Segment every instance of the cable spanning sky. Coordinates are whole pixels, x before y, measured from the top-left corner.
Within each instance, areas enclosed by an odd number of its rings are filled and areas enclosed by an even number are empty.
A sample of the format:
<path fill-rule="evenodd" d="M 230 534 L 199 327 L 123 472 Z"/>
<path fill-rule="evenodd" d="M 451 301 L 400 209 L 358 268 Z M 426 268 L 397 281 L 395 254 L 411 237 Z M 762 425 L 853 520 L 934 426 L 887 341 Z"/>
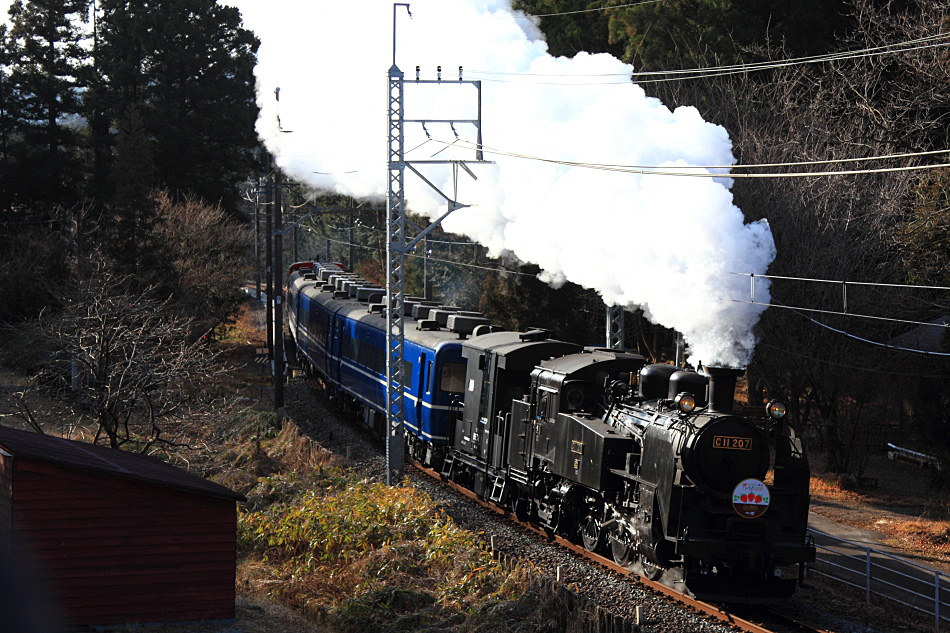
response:
<path fill-rule="evenodd" d="M 732 197 L 727 169 L 709 169 L 720 177 L 696 178 L 601 171 L 501 154 L 485 156 L 496 163 L 472 167 L 478 181 L 444 166 L 419 169 L 448 195 L 469 206 L 450 215 L 443 226 L 486 245 L 493 256 L 510 255 L 542 267 L 542 279 L 556 285 L 568 280 L 597 290 L 608 304 L 642 308 L 648 319 L 684 333 L 691 363 L 746 365 L 755 343 L 753 328 L 765 306 L 732 301 L 749 297 L 749 281 L 730 272 L 765 273 L 776 251 L 766 222 L 746 224 Z M 257 72 L 261 114 L 257 130 L 286 173 L 315 189 L 327 189 L 359 197 L 383 197 L 387 191 L 387 74 L 393 62 L 394 5 L 391 0 L 347 2 L 284 0 L 226 0 L 240 9 L 246 24 L 262 41 Z M 690 166 L 734 164 L 729 136 L 723 127 L 704 121 L 693 107 L 671 110 L 630 82 L 595 83 L 588 79 L 547 84 L 485 82 L 482 95 L 483 143 L 517 153 L 565 161 L 623 165 Z M 512 13 L 507 0 L 412 0 L 409 15 L 404 7 L 396 7 L 396 63 L 408 80 L 405 96 L 406 118 L 473 119 L 478 109 L 474 87 L 457 83 L 459 67 L 509 73 L 567 76 L 629 75 L 633 68 L 606 54 L 579 54 L 571 59 L 552 57 L 533 20 Z M 408 124 L 405 141 L 408 159 L 474 158 L 472 125 L 428 125 L 429 139 L 420 124 Z M 446 201 L 414 174 L 406 172 L 406 195 L 410 210 L 434 217 L 443 213 Z M 423 79 L 436 79 L 437 65 L 443 69 L 441 85 L 412 85 L 417 64 Z M 768 279 L 759 280 L 755 289 L 756 301 L 768 302 Z"/>

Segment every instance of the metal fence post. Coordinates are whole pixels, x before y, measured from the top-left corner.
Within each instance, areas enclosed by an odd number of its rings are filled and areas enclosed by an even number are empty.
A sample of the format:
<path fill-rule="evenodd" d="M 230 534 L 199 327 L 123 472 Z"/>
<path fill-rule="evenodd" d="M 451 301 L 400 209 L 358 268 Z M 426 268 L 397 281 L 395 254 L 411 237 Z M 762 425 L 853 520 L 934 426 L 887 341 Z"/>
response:
<path fill-rule="evenodd" d="M 867 546 L 866 551 L 866 601 L 869 605 L 870 602 L 871 590 L 871 548 Z"/>
<path fill-rule="evenodd" d="M 935 571 L 935 604 L 934 608 L 935 620 L 935 630 L 939 630 L 940 624 L 940 578 L 941 574 L 939 571 Z"/>

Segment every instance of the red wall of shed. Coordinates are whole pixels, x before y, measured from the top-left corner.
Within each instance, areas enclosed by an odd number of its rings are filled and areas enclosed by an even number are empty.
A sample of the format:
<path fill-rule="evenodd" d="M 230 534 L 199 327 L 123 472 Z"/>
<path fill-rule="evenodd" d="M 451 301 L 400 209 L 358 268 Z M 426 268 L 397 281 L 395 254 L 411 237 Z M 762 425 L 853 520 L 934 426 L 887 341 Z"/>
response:
<path fill-rule="evenodd" d="M 234 501 L 60 467 L 54 464 L 16 458 L 14 466 L 12 505 L 14 547 L 27 553 L 45 571 L 58 594 L 61 606 L 72 625 L 99 625 L 142 622 L 230 619 L 234 617 L 235 541 L 236 510 Z"/>
<path fill-rule="evenodd" d="M 8 549 L 10 544 L 10 540 L 12 533 L 12 483 L 13 461 L 12 456 L 0 453 L 0 550 L 0 557 L 11 553 Z"/>

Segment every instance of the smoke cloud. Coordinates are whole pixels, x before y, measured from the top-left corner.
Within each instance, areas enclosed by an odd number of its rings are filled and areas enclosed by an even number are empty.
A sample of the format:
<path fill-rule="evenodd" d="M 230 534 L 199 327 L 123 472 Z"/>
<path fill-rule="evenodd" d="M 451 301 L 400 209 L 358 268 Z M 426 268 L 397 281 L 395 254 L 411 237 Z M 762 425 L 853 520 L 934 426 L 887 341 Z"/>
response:
<path fill-rule="evenodd" d="M 732 198 L 727 168 L 714 178 L 621 173 L 487 153 L 496 164 L 473 166 L 477 181 L 446 166 L 424 169 L 425 176 L 451 196 L 472 206 L 452 213 L 443 226 L 485 244 L 493 255 L 509 254 L 542 267 L 542 279 L 556 285 L 567 280 L 598 290 L 607 304 L 641 308 L 650 320 L 684 333 L 691 363 L 747 365 L 755 343 L 752 330 L 764 307 L 737 302 L 749 300 L 749 277 L 732 273 L 765 273 L 776 252 L 766 222 L 745 223 Z M 419 65 L 422 79 L 436 79 L 436 67 L 441 64 L 443 86 L 406 84 L 405 118 L 476 118 L 477 95 L 473 86 L 457 83 L 459 65 L 466 79 L 482 79 L 483 141 L 486 147 L 548 159 L 616 165 L 719 166 L 734 164 L 729 136 L 723 127 L 704 121 L 693 107 L 669 109 L 625 78 L 633 68 L 608 55 L 579 54 L 572 59 L 552 57 L 533 21 L 511 11 L 507 0 L 412 0 L 410 18 L 404 7 L 396 7 L 397 65 L 411 81 Z M 257 129 L 285 172 L 310 186 L 360 197 L 385 195 L 387 188 L 387 73 L 393 61 L 393 2 L 378 0 L 333 3 L 292 0 L 232 0 L 262 41 L 257 72 L 261 113 Z M 406 126 L 407 159 L 474 158 L 475 129 L 470 125 L 429 124 L 430 140 L 419 124 Z M 406 192 L 409 209 L 435 217 L 445 211 L 445 200 L 414 174 L 406 172 Z M 755 301 L 768 303 L 768 283 L 758 280 Z"/>

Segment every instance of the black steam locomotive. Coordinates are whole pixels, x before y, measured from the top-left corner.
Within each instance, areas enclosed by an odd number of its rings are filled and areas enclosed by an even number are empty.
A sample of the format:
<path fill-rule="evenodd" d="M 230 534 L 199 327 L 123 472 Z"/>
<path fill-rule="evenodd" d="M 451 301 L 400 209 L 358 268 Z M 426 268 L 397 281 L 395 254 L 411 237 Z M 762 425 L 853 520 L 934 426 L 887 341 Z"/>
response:
<path fill-rule="evenodd" d="M 643 356 L 614 350 L 589 348 L 551 339 L 549 331 L 495 332 L 481 316 L 419 301 L 407 308 L 406 331 L 406 434 L 409 453 L 455 481 L 550 531 L 612 556 L 616 562 L 654 578 L 661 575 L 702 599 L 763 604 L 785 599 L 793 592 L 796 579 L 780 575 L 815 558 L 815 547 L 806 535 L 809 495 L 809 467 L 799 439 L 784 418 L 784 405 L 775 401 L 767 407 L 768 417 L 759 421 L 731 413 L 738 370 L 706 367 L 701 374 L 667 365 L 646 365 Z M 380 432 L 385 415 L 384 358 L 386 318 L 380 290 L 331 264 L 303 262 L 292 265 L 289 278 L 289 318 L 298 353 L 335 396 L 362 410 L 365 424 Z"/>
<path fill-rule="evenodd" d="M 754 420 L 731 413 L 738 370 L 708 367 L 701 374 L 667 365 L 646 365 L 642 356 L 613 350 L 579 347 L 549 339 L 546 330 L 521 333 L 499 332 L 476 337 L 462 343 L 467 365 L 465 403 L 455 427 L 454 444 L 441 472 L 554 533 L 578 540 L 587 550 L 609 552 L 616 562 L 654 578 L 672 569 L 690 593 L 707 600 L 754 603 L 778 602 L 792 594 L 797 579 L 781 577 L 782 568 L 814 561 L 815 549 L 806 534 L 809 493 L 809 467 L 799 439 L 784 419 L 784 404 L 770 402 L 768 420 Z"/>

